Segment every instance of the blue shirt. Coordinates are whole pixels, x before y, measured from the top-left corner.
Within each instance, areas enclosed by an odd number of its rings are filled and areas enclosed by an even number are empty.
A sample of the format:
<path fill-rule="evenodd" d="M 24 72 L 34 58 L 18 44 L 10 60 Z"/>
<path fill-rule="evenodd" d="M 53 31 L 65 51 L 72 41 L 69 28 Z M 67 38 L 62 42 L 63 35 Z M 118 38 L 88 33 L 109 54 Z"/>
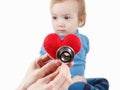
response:
<path fill-rule="evenodd" d="M 89 38 L 88 40 L 87 36 L 84 35 L 79 33 L 78 29 L 75 33 L 75 35 L 76 35 L 80 38 L 82 45 L 81 50 L 75 55 L 74 60 L 73 59 L 74 65 L 71 67 L 70 68 L 71 76 L 73 77 L 77 75 L 83 76 L 84 74 L 85 67 L 86 61 L 86 56 L 89 50 Z M 43 46 L 44 45 L 41 46 L 40 55 L 44 55 L 46 52 Z M 65 37 L 61 36 L 62 39 Z"/>

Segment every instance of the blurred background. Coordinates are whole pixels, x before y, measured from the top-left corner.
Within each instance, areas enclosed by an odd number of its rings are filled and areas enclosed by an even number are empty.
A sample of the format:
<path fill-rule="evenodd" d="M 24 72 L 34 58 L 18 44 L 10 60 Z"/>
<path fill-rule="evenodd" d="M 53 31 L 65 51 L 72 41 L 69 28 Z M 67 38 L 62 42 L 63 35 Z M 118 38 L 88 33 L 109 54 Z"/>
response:
<path fill-rule="evenodd" d="M 0 0 L 0 90 L 16 90 L 16 89 L 22 80 L 30 63 L 38 57 L 39 57 L 39 54 L 40 48 L 44 39 L 46 35 L 53 32 L 50 18 L 51 19 L 49 11 L 49 0 Z M 114 90 L 119 89 L 119 74 L 120 62 L 119 64 L 120 56 L 119 52 L 120 50 L 120 39 L 119 41 L 120 36 L 119 32 L 120 28 L 120 14 L 118 9 L 120 8 L 119 1 L 120 0 L 86 0 L 86 4 L 87 18 L 85 26 L 81 28 L 79 28 L 79 32 L 86 35 L 89 38 L 90 42 L 90 50 L 87 56 L 86 71 L 85 70 L 86 77 L 104 77 L 108 79 L 110 83 L 110 89 L 108 90 Z"/>

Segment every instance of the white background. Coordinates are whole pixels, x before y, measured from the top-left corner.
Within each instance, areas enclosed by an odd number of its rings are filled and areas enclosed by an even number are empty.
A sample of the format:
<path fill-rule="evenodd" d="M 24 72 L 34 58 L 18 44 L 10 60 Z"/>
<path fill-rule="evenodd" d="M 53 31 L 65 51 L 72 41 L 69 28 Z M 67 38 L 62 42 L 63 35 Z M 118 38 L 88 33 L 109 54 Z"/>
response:
<path fill-rule="evenodd" d="M 0 0 L 0 90 L 16 90 L 16 89 L 22 80 L 28 67 L 31 62 L 32 61 L 39 56 L 39 51 L 44 38 L 47 34 L 53 32 L 50 20 L 49 7 L 49 0 Z M 119 32 L 120 28 L 120 15 L 119 10 L 120 6 L 119 4 L 119 0 L 86 0 L 86 4 L 87 18 L 86 24 L 83 28 L 79 29 L 80 32 L 88 36 L 90 41 L 90 51 L 88 55 L 87 56 L 86 77 L 104 77 L 108 79 L 110 83 L 110 89 L 108 90 L 118 90 L 119 88 L 120 74 L 119 70 L 120 66 L 119 62 L 120 58 L 120 39 L 119 41 L 120 36 Z"/>

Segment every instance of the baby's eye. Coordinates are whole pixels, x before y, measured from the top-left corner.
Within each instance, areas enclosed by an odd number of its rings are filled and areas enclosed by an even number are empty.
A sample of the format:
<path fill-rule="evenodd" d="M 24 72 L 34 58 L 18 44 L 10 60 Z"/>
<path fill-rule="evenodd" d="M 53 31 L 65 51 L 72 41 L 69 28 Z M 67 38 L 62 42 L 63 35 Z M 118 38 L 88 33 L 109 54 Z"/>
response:
<path fill-rule="evenodd" d="M 52 16 L 52 19 L 57 19 L 57 17 L 56 16 Z"/>
<path fill-rule="evenodd" d="M 69 19 L 71 17 L 65 16 L 64 19 Z"/>

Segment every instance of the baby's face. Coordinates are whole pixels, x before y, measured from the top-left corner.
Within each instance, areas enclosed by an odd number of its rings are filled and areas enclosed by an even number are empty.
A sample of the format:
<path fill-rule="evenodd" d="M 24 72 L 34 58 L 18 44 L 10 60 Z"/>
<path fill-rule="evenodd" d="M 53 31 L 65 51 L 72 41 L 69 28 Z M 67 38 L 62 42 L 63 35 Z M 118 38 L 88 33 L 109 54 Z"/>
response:
<path fill-rule="evenodd" d="M 51 10 L 52 22 L 53 28 L 55 32 L 56 33 L 60 35 L 63 35 L 64 36 L 68 34 L 73 33 L 75 32 L 79 24 L 78 17 L 78 4 L 76 0 L 66 0 L 66 1 L 58 3 L 56 3 L 52 6 Z"/>

